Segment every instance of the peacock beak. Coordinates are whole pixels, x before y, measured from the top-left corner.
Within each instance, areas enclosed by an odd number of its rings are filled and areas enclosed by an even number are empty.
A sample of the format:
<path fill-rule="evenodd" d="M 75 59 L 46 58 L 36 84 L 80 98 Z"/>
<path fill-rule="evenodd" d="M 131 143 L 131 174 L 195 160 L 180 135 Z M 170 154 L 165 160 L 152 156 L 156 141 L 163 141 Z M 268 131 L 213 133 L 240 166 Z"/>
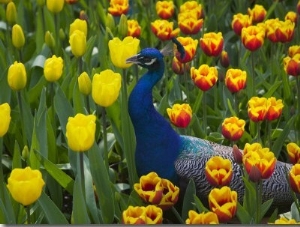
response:
<path fill-rule="evenodd" d="M 127 59 L 126 58 L 126 63 L 129 64 L 129 63 L 138 64 L 139 63 L 138 58 L 139 54 L 138 54 L 136 55 L 135 55 Z"/>

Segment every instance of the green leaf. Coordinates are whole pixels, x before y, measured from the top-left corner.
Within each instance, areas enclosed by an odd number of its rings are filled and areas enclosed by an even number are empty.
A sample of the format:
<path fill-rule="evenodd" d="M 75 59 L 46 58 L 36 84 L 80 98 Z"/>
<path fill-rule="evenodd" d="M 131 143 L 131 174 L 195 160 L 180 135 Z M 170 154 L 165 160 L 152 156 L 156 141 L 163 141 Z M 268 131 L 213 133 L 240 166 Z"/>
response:
<path fill-rule="evenodd" d="M 300 208 L 298 209 L 296 204 L 294 201 L 293 204 L 291 206 L 291 217 L 297 221 L 298 222 L 300 222 L 300 214 L 299 210 Z"/>
<path fill-rule="evenodd" d="M 284 128 L 282 132 L 278 138 L 276 140 L 273 145 L 271 150 L 274 154 L 277 159 L 281 151 L 284 144 L 285 144 L 285 140 L 287 137 L 290 131 L 294 124 L 295 118 L 296 120 L 297 115 L 294 115 L 287 123 Z"/>
<path fill-rule="evenodd" d="M 196 195 L 196 191 L 195 184 L 192 178 L 189 182 L 184 195 L 182 210 L 182 214 L 181 215 L 183 220 L 186 220 L 188 218 L 188 214 L 189 210 L 193 210 L 194 208 L 194 196 Z"/>
<path fill-rule="evenodd" d="M 261 206 L 261 211 L 260 215 L 262 219 L 263 218 L 269 209 L 273 202 L 273 199 L 272 199 L 265 201 Z"/>
<path fill-rule="evenodd" d="M 252 223 L 254 219 L 243 206 L 239 203 L 237 205 L 237 212 L 236 214 L 242 225 L 243 224 L 248 224 Z"/>
<path fill-rule="evenodd" d="M 14 147 L 13 158 L 12 165 L 12 169 L 17 168 L 21 168 L 22 166 L 21 160 L 22 161 L 21 157 L 21 153 L 19 145 L 17 141 L 15 141 Z"/>
<path fill-rule="evenodd" d="M 112 201 L 114 200 L 114 196 L 111 183 L 109 179 L 108 169 L 106 168 L 105 163 L 101 154 L 100 148 L 94 143 L 93 147 L 88 151 L 88 155 L 90 162 L 90 167 L 92 176 L 96 187 L 96 191 L 99 199 L 99 204 L 101 211 L 104 223 L 109 224 L 113 222 L 114 216 L 114 204 Z"/>
<path fill-rule="evenodd" d="M 206 208 L 201 201 L 195 194 L 194 197 L 195 205 L 199 213 L 203 212 L 207 212 L 210 210 Z"/>
<path fill-rule="evenodd" d="M 60 211 L 54 203 L 45 193 L 43 191 L 40 197 L 37 201 L 43 210 L 45 214 L 46 219 L 48 220 L 48 224 L 69 224 L 62 212 Z"/>
<path fill-rule="evenodd" d="M 83 193 L 81 181 L 82 180 L 78 177 L 76 177 L 74 185 L 73 202 L 73 214 L 74 224 L 90 224 L 90 220 L 88 216 L 85 200 Z"/>
<path fill-rule="evenodd" d="M 44 167 L 51 176 L 65 189 L 71 194 L 73 193 L 74 180 L 67 174 L 61 170 L 54 164 L 44 157 L 38 152 L 34 150 L 34 152 L 36 156 L 39 161 Z"/>

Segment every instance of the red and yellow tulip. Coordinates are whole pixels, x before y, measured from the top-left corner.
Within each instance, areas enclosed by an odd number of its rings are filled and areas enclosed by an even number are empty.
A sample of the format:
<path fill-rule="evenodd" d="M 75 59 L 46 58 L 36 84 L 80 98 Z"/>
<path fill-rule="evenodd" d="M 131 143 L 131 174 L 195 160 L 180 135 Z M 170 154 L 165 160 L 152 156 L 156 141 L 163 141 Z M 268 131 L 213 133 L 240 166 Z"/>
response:
<path fill-rule="evenodd" d="M 186 63 L 192 61 L 192 60 L 194 57 L 195 56 L 198 43 L 198 40 L 194 39 L 193 39 L 190 37 L 178 37 L 177 40 L 181 43 L 184 48 L 185 52 L 185 55 L 183 59 L 181 57 L 181 53 L 178 52 L 176 48 L 175 53 L 175 55 L 178 60 L 182 63 Z"/>
<path fill-rule="evenodd" d="M 229 141 L 234 141 L 239 140 L 242 136 L 245 130 L 244 128 L 246 123 L 245 121 L 236 117 L 231 117 L 229 118 L 225 118 L 222 124 L 222 134 L 225 138 L 231 140 Z"/>
<path fill-rule="evenodd" d="M 241 36 L 242 42 L 246 49 L 251 50 L 249 51 L 254 51 L 260 48 L 264 43 L 265 33 L 265 29 L 263 28 L 264 27 L 251 25 L 242 29 Z"/>
<path fill-rule="evenodd" d="M 162 19 L 166 19 L 165 20 L 169 19 L 173 16 L 175 8 L 174 5 L 173 1 L 157 1 L 155 6 L 157 15 Z"/>
<path fill-rule="evenodd" d="M 258 23 L 263 21 L 264 20 L 267 13 L 266 9 L 261 5 L 255 4 L 253 8 L 252 9 L 248 8 L 248 13 L 252 21 L 252 23 Z"/>
<path fill-rule="evenodd" d="M 192 116 L 192 110 L 189 104 L 185 103 L 183 104 L 175 104 L 171 107 L 173 108 L 167 108 L 167 113 L 171 122 L 176 126 L 182 128 L 184 128 L 188 126 L 191 120 Z"/>
<path fill-rule="evenodd" d="M 246 85 L 247 75 L 246 71 L 239 69 L 238 69 L 231 68 L 226 71 L 225 80 L 225 84 L 228 89 L 233 93 L 237 92 L 245 88 Z"/>
<path fill-rule="evenodd" d="M 233 15 L 233 18 L 231 24 L 233 30 L 236 34 L 240 36 L 241 34 L 242 29 L 251 25 L 252 25 L 251 19 L 249 15 L 244 14 L 240 13 Z"/>
<path fill-rule="evenodd" d="M 299 163 L 300 165 L 300 147 L 295 143 L 291 142 L 287 144 L 287 151 L 290 162 L 293 164 Z"/>
<path fill-rule="evenodd" d="M 269 104 L 270 105 L 267 99 L 263 97 L 252 97 L 248 102 L 248 115 L 251 120 L 255 122 L 257 122 L 265 120 L 267 112 L 269 108 Z"/>
<path fill-rule="evenodd" d="M 300 164 L 298 163 L 294 165 L 293 165 L 289 173 L 289 179 L 292 190 L 297 193 L 300 193 Z"/>
<path fill-rule="evenodd" d="M 214 32 L 208 32 L 210 33 L 205 33 L 201 39 L 200 37 L 200 46 L 204 53 L 209 56 L 213 56 L 215 57 L 220 55 L 223 48 L 224 40 L 221 32 L 216 33 Z"/>
<path fill-rule="evenodd" d="M 284 106 L 281 99 L 276 100 L 275 96 L 270 98 L 267 99 L 267 100 L 269 104 L 269 107 L 266 114 L 266 119 L 270 121 L 277 119 L 281 116 L 282 110 Z"/>
<path fill-rule="evenodd" d="M 219 224 L 218 216 L 213 212 L 205 212 L 197 213 L 196 211 L 192 210 L 191 209 L 188 213 L 188 219 L 186 220 L 186 224 L 199 224 L 197 225 L 206 224 L 204 225 L 213 224 Z"/>
<path fill-rule="evenodd" d="M 174 23 L 166 20 L 158 19 L 151 23 L 151 29 L 154 35 L 158 38 L 163 41 L 169 40 L 175 37 L 179 34 L 180 30 L 179 28 L 174 29 L 173 26 Z"/>
<path fill-rule="evenodd" d="M 196 86 L 203 91 L 206 91 L 213 87 L 216 83 L 218 79 L 218 72 L 216 68 L 217 67 L 210 67 L 206 64 L 203 64 L 197 69 L 194 67 L 191 68 L 191 77 Z"/>
<path fill-rule="evenodd" d="M 127 14 L 127 13 L 129 10 L 129 4 L 128 0 L 110 0 L 110 5 L 108 9 L 108 12 L 114 16 L 121 16 L 123 14 Z"/>

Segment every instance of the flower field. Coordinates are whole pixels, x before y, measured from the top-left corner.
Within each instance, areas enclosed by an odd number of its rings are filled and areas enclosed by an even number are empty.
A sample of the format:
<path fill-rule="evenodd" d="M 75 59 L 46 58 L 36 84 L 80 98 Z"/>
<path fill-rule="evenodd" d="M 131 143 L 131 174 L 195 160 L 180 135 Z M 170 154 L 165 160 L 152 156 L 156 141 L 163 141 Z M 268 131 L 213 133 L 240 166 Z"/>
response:
<path fill-rule="evenodd" d="M 296 0 L 200 0 L 196 1 L 104 0 L 0 0 L 0 113 L 0 183 L 0 223 L 7 224 L 221 224 L 229 223 L 256 224 L 264 223 L 287 224 L 300 224 L 300 1 Z M 194 180 L 189 181 L 185 193 L 170 179 L 161 178 L 155 171 L 139 177 L 135 161 L 136 138 L 128 107 L 129 95 L 146 70 L 127 60 L 149 46 L 164 51 L 168 45 L 173 52 L 164 58 L 165 65 L 164 76 L 152 89 L 154 107 L 179 134 L 193 136 L 232 148 L 233 162 L 219 156 L 212 157 L 206 162 L 203 170 L 207 184 L 213 187 L 205 202 L 197 198 Z M 291 164 L 291 168 L 286 170 L 286 181 L 289 186 L 293 203 L 283 209 L 271 209 L 273 200 L 262 201 L 263 182 L 271 177 L 278 161 Z M 228 186 L 234 175 L 233 163 L 242 167 L 245 190 L 242 203 L 238 198 L 238 193 Z"/>

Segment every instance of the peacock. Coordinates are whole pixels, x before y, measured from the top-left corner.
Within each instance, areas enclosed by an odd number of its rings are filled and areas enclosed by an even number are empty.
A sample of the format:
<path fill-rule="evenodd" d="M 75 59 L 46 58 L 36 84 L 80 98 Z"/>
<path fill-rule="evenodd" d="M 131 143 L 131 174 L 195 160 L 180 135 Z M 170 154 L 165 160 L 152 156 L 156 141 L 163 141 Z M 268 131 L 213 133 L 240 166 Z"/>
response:
<path fill-rule="evenodd" d="M 231 160 L 233 168 L 233 177 L 229 186 L 238 193 L 238 200 L 242 201 L 244 190 L 244 184 L 242 180 L 243 171 L 240 165 L 234 162 L 232 150 L 233 148 L 191 136 L 179 135 L 165 118 L 157 112 L 153 104 L 152 93 L 152 89 L 160 80 L 163 76 L 165 67 L 164 57 L 173 53 L 173 44 L 167 46 L 161 50 L 154 48 L 146 48 L 141 50 L 138 54 L 127 59 L 126 62 L 136 64 L 148 70 L 138 81 L 131 93 L 128 102 L 128 111 L 134 128 L 136 139 L 136 144 L 135 159 L 137 172 L 139 176 L 147 174 L 154 170 L 160 177 L 168 179 L 183 188 L 191 178 L 194 180 L 198 197 L 203 200 L 207 198 L 212 186 L 206 181 L 204 169 L 207 160 L 213 156 L 217 155 Z M 290 164 L 277 161 L 275 171 L 271 177 L 263 182 L 263 201 L 273 198 L 273 205 L 276 207 L 282 207 L 289 208 L 293 201 L 288 182 L 286 178 L 286 172 L 291 168 Z M 173 40 L 177 45 L 178 50 L 183 56 L 182 46 L 179 45 L 177 40 Z"/>

